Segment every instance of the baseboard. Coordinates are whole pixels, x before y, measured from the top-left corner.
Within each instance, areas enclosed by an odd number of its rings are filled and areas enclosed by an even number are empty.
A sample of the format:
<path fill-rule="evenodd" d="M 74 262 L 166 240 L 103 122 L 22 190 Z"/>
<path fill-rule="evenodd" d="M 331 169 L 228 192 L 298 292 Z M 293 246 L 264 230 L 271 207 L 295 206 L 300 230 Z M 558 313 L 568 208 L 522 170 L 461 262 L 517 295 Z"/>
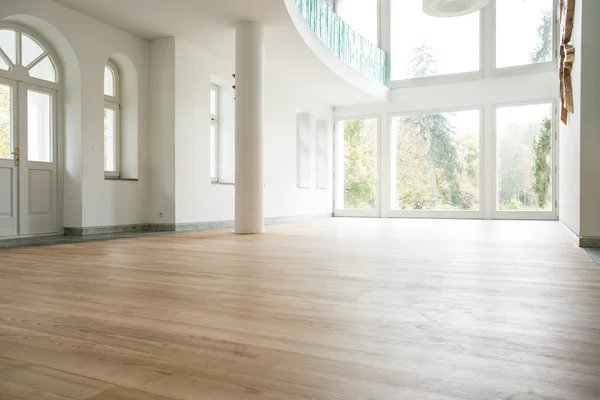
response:
<path fill-rule="evenodd" d="M 561 220 L 559 220 L 564 230 L 567 235 L 575 244 L 579 246 L 580 237 L 567 225 Z"/>
<path fill-rule="evenodd" d="M 579 246 L 583 248 L 600 248 L 600 237 L 580 237 L 579 240 Z"/>
<path fill-rule="evenodd" d="M 116 225 L 112 226 L 90 227 L 77 228 L 67 227 L 64 228 L 64 236 L 85 236 L 102 235 L 126 233 L 138 233 L 161 232 L 174 231 L 173 224 L 135 224 L 131 225 Z"/>
<path fill-rule="evenodd" d="M 104 235 L 126 233 L 141 233 L 164 232 L 187 232 L 218 229 L 234 228 L 234 220 L 225 220 L 223 221 L 216 221 L 193 223 L 167 224 L 140 224 L 76 228 L 64 227 L 64 236 L 81 236 Z M 265 224 L 269 225 L 287 223 L 302 222 L 334 217 L 332 213 L 320 214 L 265 218 Z"/>

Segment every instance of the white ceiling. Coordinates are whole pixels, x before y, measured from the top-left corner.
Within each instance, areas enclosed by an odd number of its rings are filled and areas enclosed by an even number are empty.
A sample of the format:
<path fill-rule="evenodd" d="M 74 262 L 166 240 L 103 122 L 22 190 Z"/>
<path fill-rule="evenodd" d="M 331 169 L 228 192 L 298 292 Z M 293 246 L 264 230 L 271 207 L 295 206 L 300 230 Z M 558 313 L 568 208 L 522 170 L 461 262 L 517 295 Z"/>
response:
<path fill-rule="evenodd" d="M 318 60 L 300 37 L 290 19 L 283 0 L 53 0 L 59 3 L 148 40 L 169 36 L 180 37 L 233 62 L 235 46 L 235 22 L 247 20 L 265 23 L 265 36 L 267 59 L 267 72 L 285 75 L 291 85 L 310 91 L 319 99 L 333 105 L 346 105 L 372 102 L 374 99 L 348 84 Z"/>

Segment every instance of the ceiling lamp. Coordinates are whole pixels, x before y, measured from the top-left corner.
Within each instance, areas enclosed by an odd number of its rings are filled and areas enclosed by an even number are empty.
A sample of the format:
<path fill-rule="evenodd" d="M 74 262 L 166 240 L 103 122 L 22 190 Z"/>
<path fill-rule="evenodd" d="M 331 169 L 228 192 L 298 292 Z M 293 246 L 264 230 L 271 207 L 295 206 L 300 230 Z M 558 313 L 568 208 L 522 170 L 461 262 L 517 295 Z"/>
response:
<path fill-rule="evenodd" d="M 464 15 L 475 12 L 483 8 L 488 4 L 490 0 L 423 0 L 423 9 L 426 14 L 435 17 L 455 17 Z"/>

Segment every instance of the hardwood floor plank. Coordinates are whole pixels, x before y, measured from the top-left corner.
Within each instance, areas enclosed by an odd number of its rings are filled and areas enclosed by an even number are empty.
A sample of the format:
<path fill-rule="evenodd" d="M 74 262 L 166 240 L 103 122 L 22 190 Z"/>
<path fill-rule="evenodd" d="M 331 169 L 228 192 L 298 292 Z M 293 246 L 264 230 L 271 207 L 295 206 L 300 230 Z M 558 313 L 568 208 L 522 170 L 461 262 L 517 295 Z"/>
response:
<path fill-rule="evenodd" d="M 161 396 L 144 391 L 128 388 L 119 387 L 106 391 L 88 400 L 174 400 L 173 398 Z"/>
<path fill-rule="evenodd" d="M 585 400 L 600 399 L 600 268 L 580 249 L 574 246 L 559 224 L 550 222 L 360 220 L 336 219 L 325 221 L 269 227 L 269 233 L 259 236 L 236 236 L 227 231 L 212 231 L 4 251 L 0 253 L 0 379 L 12 387 L 11 398 L 29 398 L 23 386 L 72 399 L 116 400 L 259 399 L 397 400 L 566 399 Z"/>
<path fill-rule="evenodd" d="M 46 390 L 41 390 L 28 386 L 6 381 L 0 378 L 0 395 L 2 400 L 75 400 L 72 398 L 59 395 L 50 392 Z"/>
<path fill-rule="evenodd" d="M 85 400 L 113 387 L 114 386 L 104 382 L 87 378 L 82 376 L 36 365 L 25 364 L 11 370 L 1 375 L 0 377 L 4 382 L 25 386 L 36 390 L 55 395 L 67 397 L 76 400 Z"/>

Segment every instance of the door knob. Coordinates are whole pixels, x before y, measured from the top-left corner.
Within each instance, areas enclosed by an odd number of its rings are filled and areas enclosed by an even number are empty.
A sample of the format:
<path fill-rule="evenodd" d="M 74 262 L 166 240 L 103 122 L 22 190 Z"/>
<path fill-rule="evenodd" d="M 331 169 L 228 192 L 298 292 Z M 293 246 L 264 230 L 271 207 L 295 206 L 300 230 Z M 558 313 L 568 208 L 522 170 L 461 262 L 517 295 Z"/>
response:
<path fill-rule="evenodd" d="M 17 146 L 11 154 L 15 156 L 15 166 L 19 166 L 20 152 L 18 147 Z"/>

